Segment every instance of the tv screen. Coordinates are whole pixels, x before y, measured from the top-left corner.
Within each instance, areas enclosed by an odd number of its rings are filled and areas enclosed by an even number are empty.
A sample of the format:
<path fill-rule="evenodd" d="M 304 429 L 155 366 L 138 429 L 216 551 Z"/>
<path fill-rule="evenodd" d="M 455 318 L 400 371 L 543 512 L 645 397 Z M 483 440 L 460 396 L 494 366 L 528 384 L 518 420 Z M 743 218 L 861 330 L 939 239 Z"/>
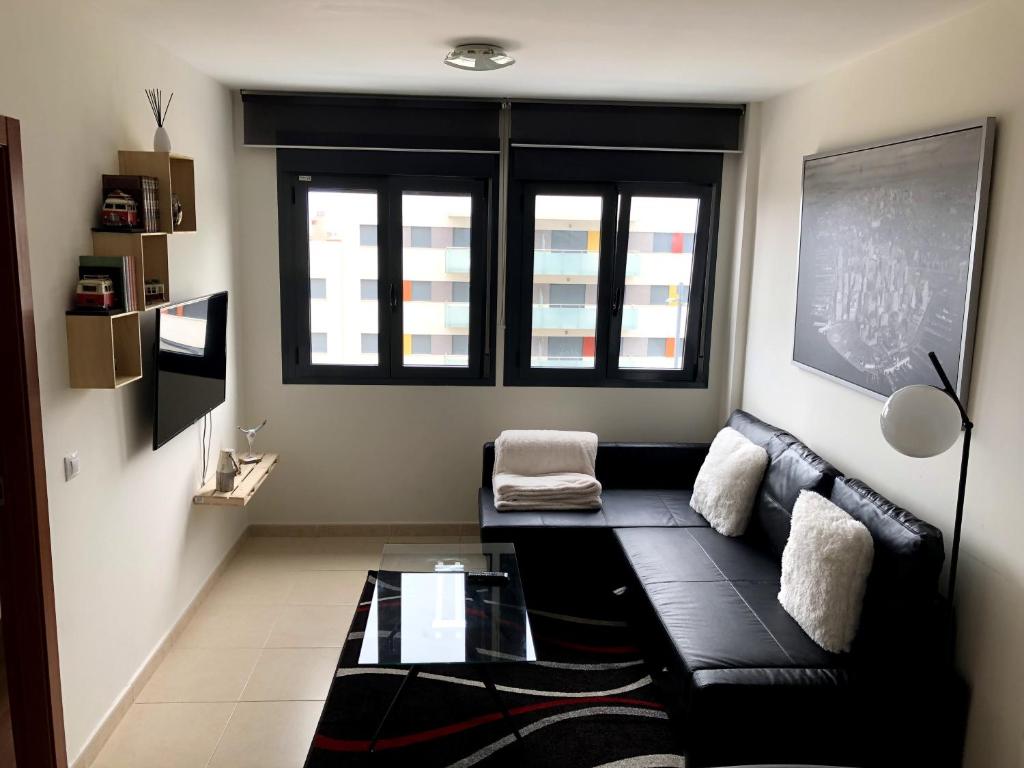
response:
<path fill-rule="evenodd" d="M 223 292 L 160 308 L 157 315 L 155 364 L 156 398 L 153 446 L 156 450 L 225 401 L 227 292 Z"/>

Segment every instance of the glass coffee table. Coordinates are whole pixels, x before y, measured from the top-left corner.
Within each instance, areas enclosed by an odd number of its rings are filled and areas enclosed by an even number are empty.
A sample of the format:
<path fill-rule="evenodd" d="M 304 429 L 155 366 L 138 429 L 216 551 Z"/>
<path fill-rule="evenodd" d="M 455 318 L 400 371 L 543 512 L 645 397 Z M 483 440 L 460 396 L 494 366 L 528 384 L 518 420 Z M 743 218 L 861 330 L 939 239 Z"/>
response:
<path fill-rule="evenodd" d="M 385 725 L 423 666 L 459 664 L 473 665 L 516 739 L 518 734 L 491 676 L 490 665 L 537 661 L 514 546 L 510 544 L 451 543 L 387 544 L 383 551 L 358 658 L 359 665 L 410 667 L 379 724 L 369 745 L 372 753 Z"/>

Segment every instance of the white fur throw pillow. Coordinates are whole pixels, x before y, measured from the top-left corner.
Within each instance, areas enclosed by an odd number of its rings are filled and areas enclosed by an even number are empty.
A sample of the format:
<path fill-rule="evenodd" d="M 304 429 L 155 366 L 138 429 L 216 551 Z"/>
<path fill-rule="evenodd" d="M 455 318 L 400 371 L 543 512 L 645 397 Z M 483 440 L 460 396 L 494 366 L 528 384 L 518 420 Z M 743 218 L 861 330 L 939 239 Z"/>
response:
<path fill-rule="evenodd" d="M 716 531 L 727 536 L 739 536 L 744 532 L 749 521 L 755 497 L 768 463 L 767 452 L 734 429 L 725 426 L 717 435 L 711 444 L 708 454 L 696 478 L 690 506 L 703 516 Z"/>
<path fill-rule="evenodd" d="M 849 651 L 858 629 L 866 585 L 873 561 L 873 540 L 867 528 L 829 500 L 816 493 L 804 490 L 793 507 L 790 536 L 782 554 L 781 589 L 778 596 L 779 602 L 809 636 L 824 649 L 833 652 Z"/>

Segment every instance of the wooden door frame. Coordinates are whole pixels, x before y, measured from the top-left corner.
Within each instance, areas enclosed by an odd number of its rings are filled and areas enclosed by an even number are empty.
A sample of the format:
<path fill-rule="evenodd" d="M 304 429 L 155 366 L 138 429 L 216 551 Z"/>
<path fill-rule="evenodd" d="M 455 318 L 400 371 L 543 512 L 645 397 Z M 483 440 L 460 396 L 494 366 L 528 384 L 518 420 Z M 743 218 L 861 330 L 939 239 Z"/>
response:
<path fill-rule="evenodd" d="M 0 357 L 7 371 L 0 379 L 0 402 L 4 403 L 6 427 L 0 439 L 0 587 L 11 715 L 17 763 L 25 768 L 67 768 L 58 654 L 45 466 L 23 182 L 20 123 L 0 115 Z"/>

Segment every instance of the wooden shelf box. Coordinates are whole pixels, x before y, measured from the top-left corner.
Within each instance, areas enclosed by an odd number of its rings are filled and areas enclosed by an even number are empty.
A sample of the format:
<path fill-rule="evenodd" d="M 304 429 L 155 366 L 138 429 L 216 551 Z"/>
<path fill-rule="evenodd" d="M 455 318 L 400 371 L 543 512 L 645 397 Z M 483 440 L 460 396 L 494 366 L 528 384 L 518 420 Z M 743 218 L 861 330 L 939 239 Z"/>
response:
<path fill-rule="evenodd" d="M 139 309 L 152 309 L 168 304 L 170 296 L 170 282 L 167 235 L 163 233 L 125 233 L 93 231 L 93 253 L 97 256 L 126 256 L 134 260 L 136 279 L 132 289 L 135 293 L 136 305 Z M 165 294 L 163 300 L 146 301 L 145 280 L 155 279 L 164 285 Z"/>
<path fill-rule="evenodd" d="M 136 311 L 112 315 L 67 313 L 66 318 L 69 373 L 71 388 L 85 388 L 114 389 L 142 378 L 142 360 L 139 315 Z"/>
<path fill-rule="evenodd" d="M 140 175 L 156 177 L 159 182 L 158 196 L 161 228 L 164 233 L 187 232 L 196 231 L 196 202 L 194 176 L 194 164 L 192 158 L 174 153 L 142 151 L 119 151 L 119 166 L 121 175 Z M 178 226 L 173 225 L 171 198 L 172 193 L 177 193 L 183 209 L 183 222 Z"/>

